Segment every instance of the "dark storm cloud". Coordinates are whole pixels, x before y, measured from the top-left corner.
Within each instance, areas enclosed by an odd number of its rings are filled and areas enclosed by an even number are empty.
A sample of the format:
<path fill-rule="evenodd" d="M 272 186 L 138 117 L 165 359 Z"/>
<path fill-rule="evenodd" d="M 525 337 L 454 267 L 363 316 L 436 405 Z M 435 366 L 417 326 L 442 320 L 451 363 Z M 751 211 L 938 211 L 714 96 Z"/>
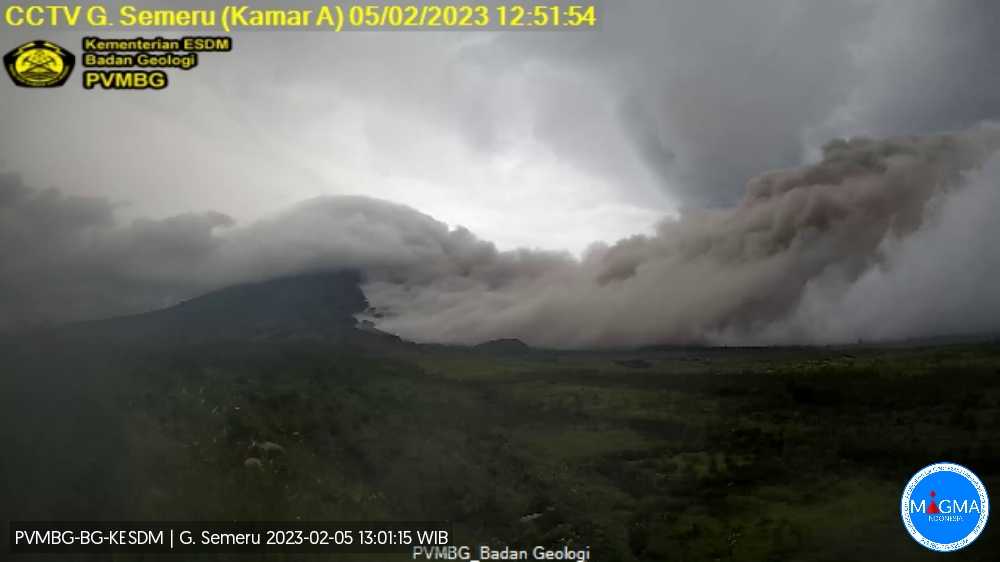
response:
<path fill-rule="evenodd" d="M 588 77 L 588 88 L 599 101 L 582 106 L 575 102 L 556 108 L 536 134 L 580 162 L 614 171 L 622 159 L 596 156 L 569 141 L 607 146 L 607 140 L 589 130 L 595 107 L 615 106 L 613 122 L 601 124 L 604 131 L 618 130 L 637 156 L 660 178 L 660 186 L 686 206 L 726 206 L 739 201 L 745 181 L 762 170 L 799 165 L 809 150 L 836 136 L 916 134 L 967 128 L 982 120 L 1000 118 L 1000 82 L 995 71 L 1000 10 L 996 3 L 974 0 L 950 2 L 813 2 L 770 0 L 762 2 L 617 2 L 607 5 L 601 33 L 564 36 L 501 37 L 493 46 L 508 61 L 512 53 Z"/>
<path fill-rule="evenodd" d="M 965 128 L 985 119 L 1000 117 L 1000 76 L 996 71 L 996 55 L 1000 50 L 1000 4 L 986 0 L 960 0 L 953 2 L 891 2 L 882 7 L 870 24 L 871 33 L 858 55 L 860 71 L 852 102 L 845 109 L 850 123 L 842 125 L 858 132 L 878 135 L 915 133 Z"/>
<path fill-rule="evenodd" d="M 805 2 L 769 1 L 771 2 L 673 3 L 658 4 L 651 15 L 649 5 L 629 4 L 629 10 L 609 15 L 609 49 L 621 58 L 627 73 L 616 78 L 628 109 L 622 123 L 651 167 L 661 171 L 664 185 L 686 205 L 727 205 L 738 200 L 744 181 L 763 170 L 796 164 L 802 156 L 801 134 L 805 128 L 823 121 L 840 104 L 846 101 L 857 72 L 848 46 L 859 39 L 872 7 L 855 3 Z"/>

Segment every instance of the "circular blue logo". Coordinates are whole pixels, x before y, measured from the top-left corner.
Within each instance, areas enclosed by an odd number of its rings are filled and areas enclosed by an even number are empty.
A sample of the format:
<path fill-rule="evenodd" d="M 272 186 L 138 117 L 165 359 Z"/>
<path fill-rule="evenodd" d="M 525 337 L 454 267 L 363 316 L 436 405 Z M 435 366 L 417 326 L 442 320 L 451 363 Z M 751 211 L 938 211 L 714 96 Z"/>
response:
<path fill-rule="evenodd" d="M 988 520 L 989 502 L 985 487 L 977 476 L 969 469 L 954 463 L 935 463 L 917 472 L 909 481 L 903 491 L 901 503 L 901 513 L 903 524 L 914 539 L 928 549 L 941 552 L 956 551 L 969 545 L 981 534 Z"/>

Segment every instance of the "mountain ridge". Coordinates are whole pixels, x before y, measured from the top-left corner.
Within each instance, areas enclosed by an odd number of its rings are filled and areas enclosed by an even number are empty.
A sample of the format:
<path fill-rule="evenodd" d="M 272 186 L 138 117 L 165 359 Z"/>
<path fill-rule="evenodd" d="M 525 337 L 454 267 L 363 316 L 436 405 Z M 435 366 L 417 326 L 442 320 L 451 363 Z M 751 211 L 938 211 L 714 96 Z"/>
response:
<path fill-rule="evenodd" d="M 72 340 L 99 341 L 108 340 L 120 343 L 183 344 L 230 340 L 266 340 L 305 339 L 341 342 L 359 337 L 397 338 L 368 327 L 362 330 L 356 316 L 369 308 L 369 303 L 360 287 L 364 277 L 356 270 L 333 270 L 280 277 L 229 286 L 200 295 L 166 308 L 133 315 L 84 322 L 53 328 L 49 332 Z"/>

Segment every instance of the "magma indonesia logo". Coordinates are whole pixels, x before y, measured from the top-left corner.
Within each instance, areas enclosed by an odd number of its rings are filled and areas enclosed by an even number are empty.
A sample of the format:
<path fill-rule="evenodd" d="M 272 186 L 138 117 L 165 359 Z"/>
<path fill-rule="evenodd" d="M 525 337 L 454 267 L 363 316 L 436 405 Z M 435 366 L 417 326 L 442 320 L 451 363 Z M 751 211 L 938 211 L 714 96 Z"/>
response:
<path fill-rule="evenodd" d="M 949 463 L 937 463 L 924 468 L 912 477 L 903 490 L 901 505 L 901 514 L 904 525 L 913 538 L 928 549 L 941 552 L 956 551 L 969 545 L 981 534 L 987 522 L 989 511 L 989 501 L 985 487 L 972 471 L 960 465 Z"/>
<path fill-rule="evenodd" d="M 61 47 L 51 42 L 40 40 L 36 40 L 22 45 L 7 53 L 3 59 L 4 66 L 14 83 L 19 86 L 33 88 L 48 88 L 61 86 L 67 81 L 74 66 L 75 56 Z"/>

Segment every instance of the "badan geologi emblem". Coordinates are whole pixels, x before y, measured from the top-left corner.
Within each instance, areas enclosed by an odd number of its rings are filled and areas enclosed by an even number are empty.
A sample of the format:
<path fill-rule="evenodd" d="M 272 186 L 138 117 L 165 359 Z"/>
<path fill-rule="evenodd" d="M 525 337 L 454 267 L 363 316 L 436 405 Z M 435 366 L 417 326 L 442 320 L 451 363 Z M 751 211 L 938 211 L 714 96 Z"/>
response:
<path fill-rule="evenodd" d="M 35 88 L 48 88 L 62 86 L 68 79 L 73 69 L 75 62 L 75 56 L 61 47 L 51 42 L 42 40 L 36 40 L 22 45 L 7 53 L 3 59 L 4 66 L 8 74 L 17 86 Z"/>

